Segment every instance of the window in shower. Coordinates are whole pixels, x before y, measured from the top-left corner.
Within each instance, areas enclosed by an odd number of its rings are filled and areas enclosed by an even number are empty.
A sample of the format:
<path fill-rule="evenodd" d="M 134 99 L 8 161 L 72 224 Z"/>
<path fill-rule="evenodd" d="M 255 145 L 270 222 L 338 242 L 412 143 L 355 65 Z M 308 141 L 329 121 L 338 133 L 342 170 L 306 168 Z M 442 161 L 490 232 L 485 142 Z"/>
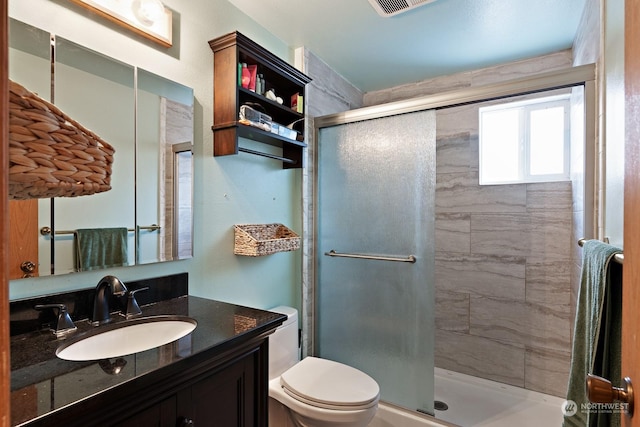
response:
<path fill-rule="evenodd" d="M 569 181 L 570 139 L 570 108 L 569 95 L 560 95 L 531 100 L 507 103 L 479 108 L 479 138 L 480 144 L 479 169 L 480 185 L 487 185 L 557 181 Z"/>

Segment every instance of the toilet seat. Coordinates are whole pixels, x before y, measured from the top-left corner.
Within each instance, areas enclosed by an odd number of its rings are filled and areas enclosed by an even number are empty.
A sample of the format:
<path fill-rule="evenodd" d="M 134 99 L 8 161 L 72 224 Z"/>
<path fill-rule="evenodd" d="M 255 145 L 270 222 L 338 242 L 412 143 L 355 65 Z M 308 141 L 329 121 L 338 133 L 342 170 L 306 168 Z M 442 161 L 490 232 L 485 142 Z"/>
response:
<path fill-rule="evenodd" d="M 370 408 L 378 404 L 379 397 L 379 386 L 371 377 L 355 368 L 333 361 L 311 357 L 306 358 L 282 374 L 279 381 L 283 391 L 293 398 L 310 405 L 321 408 L 335 410 L 351 411 Z"/>

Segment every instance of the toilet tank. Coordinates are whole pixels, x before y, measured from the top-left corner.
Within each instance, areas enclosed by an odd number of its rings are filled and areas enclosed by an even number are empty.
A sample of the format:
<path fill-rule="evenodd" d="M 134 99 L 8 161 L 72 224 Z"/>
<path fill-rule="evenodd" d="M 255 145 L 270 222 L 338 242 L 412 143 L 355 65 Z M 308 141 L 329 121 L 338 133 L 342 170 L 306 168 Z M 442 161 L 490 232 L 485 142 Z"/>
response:
<path fill-rule="evenodd" d="M 298 342 L 298 312 L 295 308 L 284 306 L 279 306 L 268 310 L 270 311 L 280 313 L 288 316 L 287 320 L 269 336 L 269 380 L 277 377 L 294 365 L 300 360 Z"/>

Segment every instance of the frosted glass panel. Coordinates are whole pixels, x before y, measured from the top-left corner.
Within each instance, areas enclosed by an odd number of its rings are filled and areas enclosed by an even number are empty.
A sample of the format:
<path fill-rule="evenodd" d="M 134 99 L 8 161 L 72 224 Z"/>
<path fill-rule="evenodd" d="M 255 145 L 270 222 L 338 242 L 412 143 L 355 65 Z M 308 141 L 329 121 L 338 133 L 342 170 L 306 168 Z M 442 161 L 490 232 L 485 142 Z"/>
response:
<path fill-rule="evenodd" d="M 317 352 L 319 356 L 349 364 L 369 374 L 380 384 L 382 400 L 433 414 L 434 282 L 435 129 L 435 113 L 431 110 L 320 129 L 319 141 L 318 194 L 318 223 Z M 403 258 L 414 255 L 416 263 L 330 257 L 323 254 L 332 250 L 340 252 Z"/>

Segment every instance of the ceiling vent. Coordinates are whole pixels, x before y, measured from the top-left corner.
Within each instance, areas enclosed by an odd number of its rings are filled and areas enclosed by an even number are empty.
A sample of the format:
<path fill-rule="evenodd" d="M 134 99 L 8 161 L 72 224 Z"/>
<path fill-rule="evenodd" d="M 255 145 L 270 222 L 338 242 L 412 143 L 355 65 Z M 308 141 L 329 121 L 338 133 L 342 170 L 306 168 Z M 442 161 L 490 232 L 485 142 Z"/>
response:
<path fill-rule="evenodd" d="M 399 14 L 423 5 L 433 2 L 434 0 L 368 0 L 380 16 L 387 17 Z"/>

